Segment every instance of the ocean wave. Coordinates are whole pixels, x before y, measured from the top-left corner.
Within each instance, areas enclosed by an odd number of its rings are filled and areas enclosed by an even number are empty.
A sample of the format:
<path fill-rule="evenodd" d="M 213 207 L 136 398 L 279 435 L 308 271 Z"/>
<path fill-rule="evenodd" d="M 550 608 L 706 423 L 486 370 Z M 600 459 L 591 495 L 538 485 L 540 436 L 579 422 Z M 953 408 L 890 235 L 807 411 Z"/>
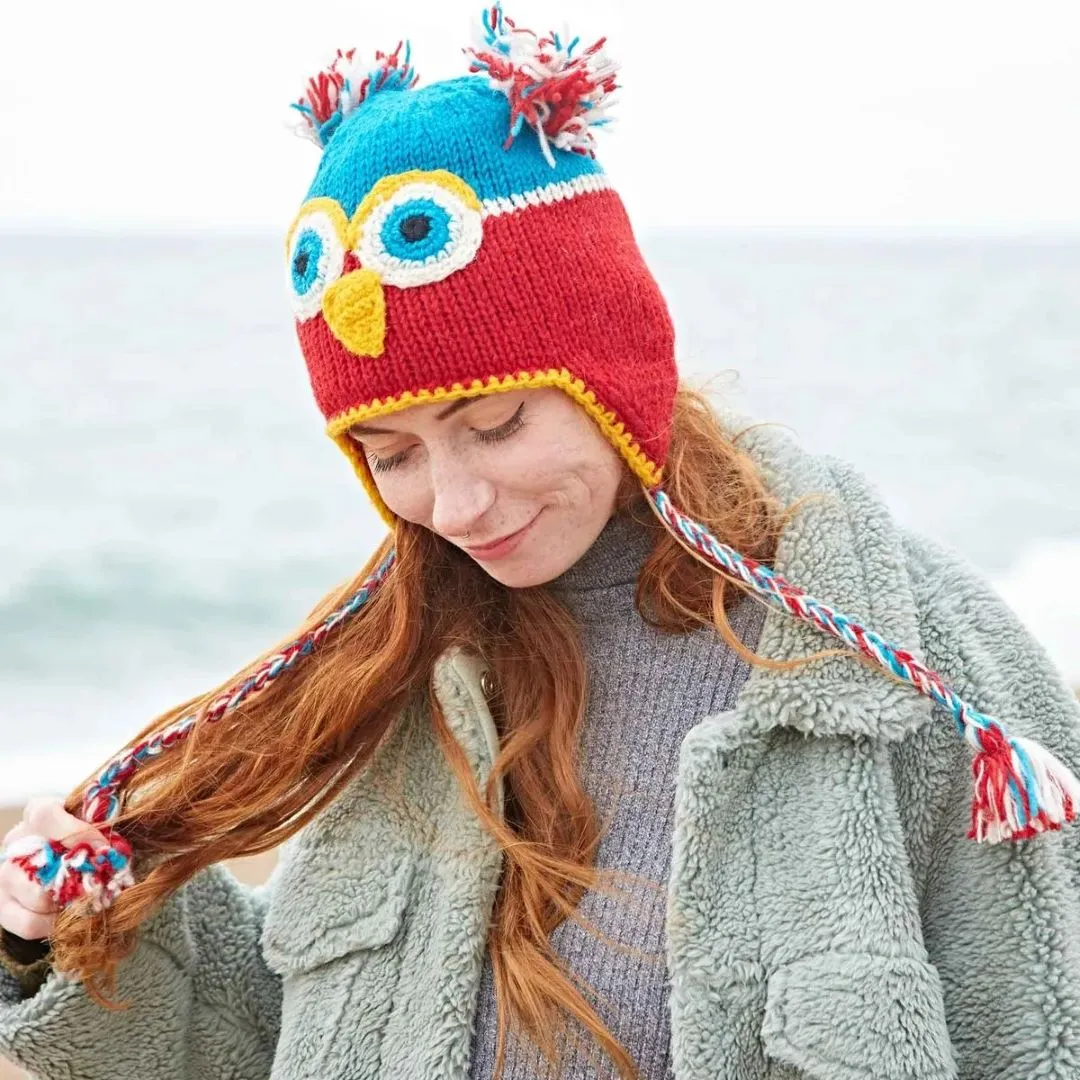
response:
<path fill-rule="evenodd" d="M 185 566 L 149 557 L 101 553 L 91 556 L 50 558 L 0 583 L 0 680 L 55 680 L 80 674 L 89 680 L 115 680 L 129 674 L 133 663 L 140 668 L 167 668 L 170 664 L 208 666 L 228 656 L 238 664 L 287 635 L 333 582 L 329 573 L 312 562 L 294 558 L 268 567 L 233 561 L 196 560 Z"/>

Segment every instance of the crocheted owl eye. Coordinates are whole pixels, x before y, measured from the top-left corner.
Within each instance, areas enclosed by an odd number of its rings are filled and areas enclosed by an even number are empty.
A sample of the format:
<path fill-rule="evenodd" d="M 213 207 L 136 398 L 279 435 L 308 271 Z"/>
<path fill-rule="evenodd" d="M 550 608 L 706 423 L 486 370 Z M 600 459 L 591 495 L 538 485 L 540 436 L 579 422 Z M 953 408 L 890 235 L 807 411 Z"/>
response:
<path fill-rule="evenodd" d="M 437 282 L 464 267 L 473 259 L 482 241 L 482 204 L 472 188 L 463 180 L 446 170 L 409 172 L 384 178 L 375 185 L 358 207 L 352 221 L 353 237 L 351 247 L 362 265 L 378 272 L 383 283 L 403 288 Z"/>
<path fill-rule="evenodd" d="M 287 284 L 295 318 L 303 323 L 320 312 L 327 287 L 341 276 L 348 244 L 348 225 L 343 211 L 335 200 L 328 198 L 316 198 L 304 205 L 287 237 Z"/>

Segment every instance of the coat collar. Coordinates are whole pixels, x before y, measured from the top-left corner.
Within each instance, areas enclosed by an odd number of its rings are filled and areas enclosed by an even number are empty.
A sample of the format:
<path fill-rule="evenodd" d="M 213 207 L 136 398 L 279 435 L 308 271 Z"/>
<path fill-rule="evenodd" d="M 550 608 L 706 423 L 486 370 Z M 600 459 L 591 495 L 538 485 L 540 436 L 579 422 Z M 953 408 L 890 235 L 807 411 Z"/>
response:
<path fill-rule="evenodd" d="M 726 413 L 723 420 L 738 444 L 757 462 L 767 486 L 785 506 L 807 497 L 781 534 L 774 569 L 813 597 L 923 660 L 918 613 L 908 574 L 902 534 L 873 485 L 849 463 L 829 455 L 813 455 L 777 425 L 763 425 Z M 841 734 L 897 740 L 929 721 L 931 703 L 912 687 L 860 662 L 853 654 L 817 660 L 784 672 L 754 665 L 735 706 L 736 722 L 761 732 L 782 726 L 821 736 Z M 846 645 L 810 624 L 770 606 L 755 652 L 763 656 L 786 661 Z"/>
<path fill-rule="evenodd" d="M 486 679 L 491 677 L 490 669 L 484 659 L 458 645 L 445 650 L 435 661 L 433 676 L 433 686 L 447 725 L 472 762 L 478 783 L 483 785 L 498 753 L 500 738 L 485 696 Z M 500 784 L 496 786 L 496 811 L 501 813 L 504 793 Z"/>

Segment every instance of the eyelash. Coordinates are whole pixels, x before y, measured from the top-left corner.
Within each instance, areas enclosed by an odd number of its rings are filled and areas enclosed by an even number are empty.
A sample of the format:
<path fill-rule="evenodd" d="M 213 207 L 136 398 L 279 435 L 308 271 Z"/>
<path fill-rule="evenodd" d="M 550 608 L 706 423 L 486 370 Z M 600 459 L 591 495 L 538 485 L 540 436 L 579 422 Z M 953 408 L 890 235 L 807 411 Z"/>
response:
<path fill-rule="evenodd" d="M 474 432 L 475 437 L 482 443 L 492 443 L 500 441 L 509 437 L 518 431 L 524 424 L 523 412 L 524 408 L 523 401 L 511 418 L 496 428 Z M 384 473 L 403 463 L 408 454 L 408 450 L 404 450 L 386 459 L 382 459 L 373 456 L 369 460 L 373 472 Z"/>
<path fill-rule="evenodd" d="M 482 442 L 497 442 L 508 437 L 517 431 L 524 423 L 523 416 L 524 402 L 522 402 L 512 416 L 501 425 L 493 429 L 481 430 L 474 432 L 476 438 Z"/>

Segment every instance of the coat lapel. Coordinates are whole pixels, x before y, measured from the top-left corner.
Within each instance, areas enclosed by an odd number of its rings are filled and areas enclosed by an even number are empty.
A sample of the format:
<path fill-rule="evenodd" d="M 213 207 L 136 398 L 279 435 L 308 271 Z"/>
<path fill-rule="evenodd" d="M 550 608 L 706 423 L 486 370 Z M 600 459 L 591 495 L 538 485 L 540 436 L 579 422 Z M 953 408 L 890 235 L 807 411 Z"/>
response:
<path fill-rule="evenodd" d="M 815 598 L 923 659 L 917 613 L 909 582 L 900 532 L 871 484 L 846 462 L 824 455 L 811 455 L 786 434 L 758 426 L 746 430 L 737 443 L 756 461 L 770 490 L 786 505 L 807 499 L 780 537 L 775 570 Z M 897 681 L 883 670 L 866 666 L 851 653 L 780 672 L 755 665 L 740 695 L 731 725 L 747 734 L 783 727 L 818 735 L 868 735 L 896 741 L 930 720 L 930 702 L 910 686 Z M 851 652 L 836 638 L 771 606 L 765 618 L 756 652 L 772 659 L 789 660 L 836 647 Z"/>
<path fill-rule="evenodd" d="M 275 1078 L 318 1076 L 322 1080 L 422 1077 L 432 1080 L 466 1080 L 476 995 L 501 858 L 493 839 L 482 829 L 440 747 L 425 702 L 410 707 L 371 763 L 328 808 L 290 841 L 279 865 L 262 938 L 264 956 L 275 971 L 285 977 L 281 1043 L 275 1062 Z M 482 788 L 490 769 L 496 743 L 494 726 L 480 690 L 481 661 L 457 649 L 438 658 L 433 686 L 449 728 L 463 748 Z"/>
<path fill-rule="evenodd" d="M 926 957 L 889 762 L 889 744 L 931 720 L 930 703 L 913 689 L 845 655 L 781 671 L 754 665 L 733 710 L 703 720 L 685 738 L 681 752 L 667 926 L 674 1056 L 678 1080 L 775 1075 L 779 1062 L 812 1076 L 951 1077 L 953 1069 L 938 980 Z M 809 455 L 787 438 L 757 427 L 740 439 L 784 504 L 812 495 L 784 530 L 774 568 L 814 597 L 919 656 L 922 648 L 899 535 L 873 489 L 845 462 Z M 770 608 L 756 652 L 787 661 L 841 644 L 811 625 Z"/>
<path fill-rule="evenodd" d="M 491 915 L 502 859 L 494 840 L 483 830 L 438 747 L 433 748 L 438 760 L 431 765 L 448 785 L 438 806 L 430 808 L 431 844 L 422 861 L 413 902 L 413 921 L 404 947 L 408 952 L 394 996 L 397 1005 L 389 1020 L 382 1043 L 380 1077 L 424 1077 L 433 1080 L 465 1080 L 468 1071 L 472 1024 Z M 482 791 L 498 747 L 498 736 L 479 684 L 483 661 L 462 649 L 450 649 L 437 660 L 432 683 L 448 726 L 465 751 Z"/>

